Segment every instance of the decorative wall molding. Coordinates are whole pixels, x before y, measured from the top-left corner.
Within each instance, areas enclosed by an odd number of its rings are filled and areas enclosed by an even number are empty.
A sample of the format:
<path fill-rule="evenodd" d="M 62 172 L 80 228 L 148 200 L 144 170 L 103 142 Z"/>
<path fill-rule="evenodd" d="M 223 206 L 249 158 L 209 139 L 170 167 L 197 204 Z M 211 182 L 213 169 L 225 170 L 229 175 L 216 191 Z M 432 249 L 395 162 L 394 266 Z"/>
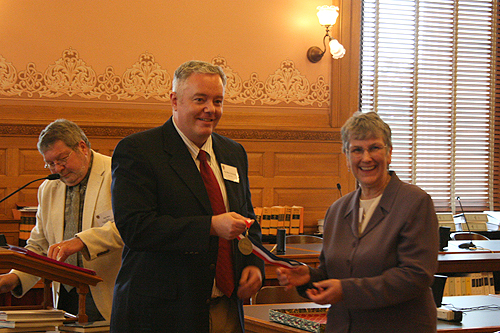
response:
<path fill-rule="evenodd" d="M 13 64 L 0 55 L 0 96 L 39 99 L 56 99 L 60 100 L 75 99 L 102 101 L 134 101 L 139 100 L 168 102 L 170 93 L 172 76 L 156 62 L 153 54 L 147 52 L 140 55 L 138 61 L 129 68 L 122 75 L 117 74 L 112 66 L 107 67 L 103 73 L 99 74 L 81 58 L 76 50 L 70 48 L 63 51 L 62 57 L 42 71 L 37 70 L 35 63 L 30 62 L 24 70 L 17 70 Z M 255 72 L 251 74 L 249 79 L 245 80 L 234 70 L 227 63 L 225 58 L 218 56 L 212 59 L 212 63 L 222 67 L 228 78 L 225 102 L 232 104 L 265 105 L 290 104 L 304 106 L 328 107 L 330 103 L 330 86 L 323 76 L 318 76 L 316 82 L 310 82 L 295 66 L 294 62 L 290 60 L 281 61 L 280 68 L 263 80 L 259 80 L 259 75 Z"/>
<path fill-rule="evenodd" d="M 340 134 L 338 131 L 297 131 L 275 130 L 255 130 L 223 129 L 216 132 L 235 140 L 272 140 L 295 141 L 319 141 L 330 142 L 341 141 Z M 95 126 L 81 126 L 88 137 L 111 137 L 122 138 L 134 133 L 146 130 L 146 128 L 132 127 L 117 127 Z M 0 136 L 38 136 L 45 126 L 39 125 L 4 125 L 0 124 Z"/>

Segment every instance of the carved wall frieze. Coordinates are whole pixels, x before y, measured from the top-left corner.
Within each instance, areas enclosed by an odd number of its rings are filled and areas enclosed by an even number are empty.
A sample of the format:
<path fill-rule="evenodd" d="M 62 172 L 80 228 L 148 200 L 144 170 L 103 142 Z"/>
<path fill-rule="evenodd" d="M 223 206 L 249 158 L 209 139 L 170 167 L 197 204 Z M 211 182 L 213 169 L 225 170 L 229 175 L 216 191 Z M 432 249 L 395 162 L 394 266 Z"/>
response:
<path fill-rule="evenodd" d="M 237 129 L 219 129 L 217 133 L 236 140 L 268 140 L 291 141 L 341 141 L 339 132 L 320 131 L 314 132 L 296 130 L 298 131 L 286 130 L 277 131 L 275 130 L 259 130 Z M 95 126 L 81 126 L 88 137 L 111 137 L 122 138 L 134 133 L 146 130 L 148 128 L 132 127 L 117 127 Z M 39 125 L 4 125 L 0 124 L 0 136 L 38 136 L 45 126 Z"/>
<path fill-rule="evenodd" d="M 141 99 L 150 102 L 168 102 L 172 86 L 171 82 L 172 76 L 156 62 L 153 54 L 147 52 L 140 55 L 139 60 L 122 74 L 117 74 L 112 66 L 107 67 L 103 74 L 96 73 L 92 67 L 80 58 L 76 50 L 70 48 L 63 51 L 62 57 L 51 64 L 44 70 L 37 69 L 35 63 L 29 63 L 24 70 L 17 70 L 13 64 L 0 55 L 0 97 L 14 97 L 64 100 L 78 98 L 84 100 L 107 101 L 133 101 Z M 323 76 L 318 76 L 316 82 L 310 82 L 295 66 L 294 62 L 290 60 L 281 61 L 280 68 L 263 80 L 255 72 L 251 74 L 249 79 L 245 80 L 232 68 L 228 65 L 225 58 L 218 56 L 212 59 L 212 63 L 221 66 L 228 77 L 225 102 L 230 104 L 291 105 L 328 107 L 330 103 L 330 86 Z"/>

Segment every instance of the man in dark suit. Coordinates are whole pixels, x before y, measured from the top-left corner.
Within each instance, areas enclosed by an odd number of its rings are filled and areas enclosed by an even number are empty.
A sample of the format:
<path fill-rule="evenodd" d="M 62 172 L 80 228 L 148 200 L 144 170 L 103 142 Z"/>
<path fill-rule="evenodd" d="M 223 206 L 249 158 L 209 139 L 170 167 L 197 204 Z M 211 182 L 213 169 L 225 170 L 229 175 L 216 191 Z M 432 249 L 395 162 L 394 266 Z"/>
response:
<path fill-rule="evenodd" d="M 221 68 L 205 62 L 189 61 L 180 66 L 174 74 L 173 91 L 170 96 L 174 115 L 162 126 L 129 136 L 120 141 L 113 154 L 112 167 L 113 172 L 112 191 L 113 207 L 116 224 L 125 244 L 122 259 L 122 266 L 116 281 L 110 331 L 116 333 L 159 332 L 244 332 L 242 299 L 247 299 L 260 289 L 264 275 L 264 263 L 253 254 L 244 255 L 239 251 L 236 237 L 245 232 L 250 222 L 255 219 L 249 190 L 247 157 L 244 148 L 239 144 L 213 132 L 221 116 L 226 77 Z M 207 160 L 222 194 L 222 212 L 214 207 L 213 197 L 200 172 L 203 161 L 198 156 L 201 150 L 206 152 Z M 224 247 L 219 242 L 228 243 L 231 262 L 226 274 L 216 276 L 222 261 L 218 256 Z M 248 231 L 249 237 L 260 243 L 261 235 L 259 223 L 253 223 Z M 233 275 L 230 281 L 235 287 L 221 286 L 224 278 Z"/>

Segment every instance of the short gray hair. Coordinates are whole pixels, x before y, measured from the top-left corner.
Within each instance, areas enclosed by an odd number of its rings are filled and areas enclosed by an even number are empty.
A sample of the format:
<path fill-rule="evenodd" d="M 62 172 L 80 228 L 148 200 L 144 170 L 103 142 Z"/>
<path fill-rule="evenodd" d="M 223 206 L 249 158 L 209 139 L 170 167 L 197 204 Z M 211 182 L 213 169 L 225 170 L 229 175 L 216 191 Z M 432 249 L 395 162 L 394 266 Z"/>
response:
<path fill-rule="evenodd" d="M 172 91 L 177 93 L 181 83 L 188 79 L 192 74 L 215 74 L 220 76 L 224 87 L 226 86 L 227 78 L 221 67 L 207 62 L 201 61 L 191 60 L 193 61 L 188 61 L 179 66 L 174 73 L 174 76 L 172 84 Z"/>
<path fill-rule="evenodd" d="M 75 150 L 82 139 L 90 150 L 91 145 L 87 137 L 81 128 L 73 122 L 65 119 L 58 119 L 48 125 L 45 129 L 41 131 L 37 145 L 38 150 L 42 154 L 46 152 L 55 142 L 60 141 L 72 149 Z"/>
<path fill-rule="evenodd" d="M 364 140 L 381 136 L 386 146 L 392 148 L 391 130 L 388 124 L 384 122 L 376 112 L 363 113 L 358 111 L 351 116 L 341 128 L 341 133 L 343 152 L 346 153 L 349 148 L 350 139 Z"/>

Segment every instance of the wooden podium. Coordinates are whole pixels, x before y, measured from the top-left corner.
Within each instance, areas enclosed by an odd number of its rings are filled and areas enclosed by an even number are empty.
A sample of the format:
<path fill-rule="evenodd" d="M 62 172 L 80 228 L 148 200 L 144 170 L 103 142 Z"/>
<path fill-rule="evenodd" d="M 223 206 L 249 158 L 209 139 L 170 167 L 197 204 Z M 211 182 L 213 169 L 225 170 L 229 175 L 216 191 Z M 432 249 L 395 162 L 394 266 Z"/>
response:
<path fill-rule="evenodd" d="M 103 280 L 94 273 L 94 271 L 75 266 L 48 258 L 23 248 L 13 246 L 9 246 L 5 248 L 0 248 L 0 268 L 9 269 L 15 269 L 30 274 L 41 277 L 44 284 L 44 298 L 41 305 L 27 306 L 33 309 L 39 308 L 46 309 L 52 307 L 51 282 L 55 281 L 76 287 L 79 295 L 79 304 L 78 323 L 84 323 L 88 322 L 88 317 L 85 312 L 85 301 L 86 295 L 89 291 L 89 285 L 95 285 Z M 21 308 L 14 306 L 7 309 L 13 310 Z M 21 307 L 27 309 L 26 305 Z"/>

